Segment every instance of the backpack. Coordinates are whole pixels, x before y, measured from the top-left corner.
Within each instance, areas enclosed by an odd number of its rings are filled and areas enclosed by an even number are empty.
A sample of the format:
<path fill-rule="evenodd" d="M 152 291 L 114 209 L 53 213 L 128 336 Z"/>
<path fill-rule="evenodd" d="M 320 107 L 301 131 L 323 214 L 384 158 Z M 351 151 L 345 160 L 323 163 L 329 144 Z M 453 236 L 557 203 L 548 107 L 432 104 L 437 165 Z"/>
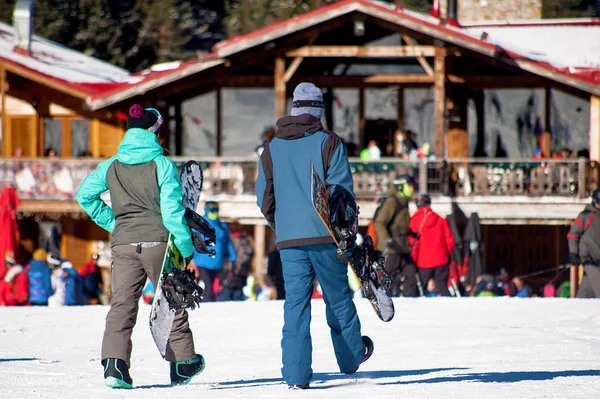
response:
<path fill-rule="evenodd" d="M 374 248 L 377 248 L 377 235 L 375 227 L 375 220 L 377 217 L 380 210 L 387 199 L 387 197 L 382 197 L 378 199 L 378 204 L 373 217 L 371 221 L 369 223 L 367 227 L 366 235 L 370 236 L 372 239 Z"/>
<path fill-rule="evenodd" d="M 65 268 L 64 271 L 67 272 L 67 277 L 65 277 L 65 284 L 66 288 L 65 299 L 65 304 L 68 306 L 79 305 L 83 305 L 84 301 L 83 288 L 83 281 L 81 277 L 74 268 Z"/>

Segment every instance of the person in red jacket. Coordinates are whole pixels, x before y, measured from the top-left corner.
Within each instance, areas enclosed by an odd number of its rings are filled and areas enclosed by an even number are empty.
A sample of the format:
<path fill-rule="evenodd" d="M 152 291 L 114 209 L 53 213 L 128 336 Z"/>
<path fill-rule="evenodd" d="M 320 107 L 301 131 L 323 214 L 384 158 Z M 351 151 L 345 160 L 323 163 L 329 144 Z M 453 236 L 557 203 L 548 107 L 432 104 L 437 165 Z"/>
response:
<path fill-rule="evenodd" d="M 417 198 L 416 203 L 418 210 L 411 218 L 410 223 L 410 230 L 415 233 L 415 237 L 411 238 L 412 252 L 412 257 L 418 268 L 418 273 L 423 287 L 427 287 L 428 281 L 433 278 L 437 292 L 442 296 L 451 296 L 447 287 L 449 272 L 449 260 L 455 243 L 449 226 L 447 221 L 431 210 L 431 197 L 427 194 L 422 194 Z"/>
<path fill-rule="evenodd" d="M 15 263 L 12 253 L 7 252 L 5 256 L 5 262 L 7 267 L 5 275 L 0 281 L 0 306 L 25 306 L 30 305 L 29 300 L 29 281 L 27 273 L 23 268 L 23 267 Z"/>

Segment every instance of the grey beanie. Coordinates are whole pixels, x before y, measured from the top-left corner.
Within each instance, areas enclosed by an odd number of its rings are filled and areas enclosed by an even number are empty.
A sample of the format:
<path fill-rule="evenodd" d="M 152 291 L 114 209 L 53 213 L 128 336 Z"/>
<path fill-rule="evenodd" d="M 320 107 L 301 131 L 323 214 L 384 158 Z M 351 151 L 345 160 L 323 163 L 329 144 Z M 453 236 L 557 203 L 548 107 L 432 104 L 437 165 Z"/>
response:
<path fill-rule="evenodd" d="M 295 89 L 293 95 L 293 103 L 300 102 L 313 101 L 319 107 L 307 106 L 293 106 L 291 112 L 291 116 L 298 116 L 308 114 L 313 116 L 320 120 L 322 118 L 324 111 L 323 94 L 321 90 L 312 83 L 300 83 Z"/>

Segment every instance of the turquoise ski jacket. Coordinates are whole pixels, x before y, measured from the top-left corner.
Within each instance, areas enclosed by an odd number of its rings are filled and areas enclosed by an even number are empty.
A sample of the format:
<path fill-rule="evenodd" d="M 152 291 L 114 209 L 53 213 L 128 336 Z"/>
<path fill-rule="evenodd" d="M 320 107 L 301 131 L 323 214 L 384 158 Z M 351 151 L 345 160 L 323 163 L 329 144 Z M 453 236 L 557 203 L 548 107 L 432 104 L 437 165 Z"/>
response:
<path fill-rule="evenodd" d="M 154 133 L 138 128 L 133 128 L 128 130 L 119 146 L 117 155 L 99 164 L 96 170 L 84 180 L 76 195 L 77 201 L 94 222 L 104 229 L 112 233 L 120 225 L 115 218 L 124 213 L 123 209 L 111 209 L 101 198 L 101 194 L 107 191 L 111 191 L 111 198 L 129 189 L 118 179 L 107 179 L 107 174 L 112 167 L 111 177 L 115 175 L 114 170 L 119 164 L 121 173 L 130 173 L 140 170 L 129 166 L 147 164 L 148 168 L 141 168 L 152 173 L 155 170 L 159 198 L 144 199 L 146 204 L 158 202 L 156 211 L 160 213 L 163 225 L 174 237 L 174 242 L 183 257 L 187 258 L 193 254 L 193 249 L 190 229 L 184 219 L 185 210 L 182 204 L 182 191 L 180 178 L 175 164 L 163 155 L 163 149 Z M 155 182 L 146 180 L 145 176 L 139 176 L 139 184 L 148 184 L 148 189 L 141 192 L 148 194 L 156 190 Z M 131 196 L 121 201 L 120 197 L 112 200 L 113 204 L 118 203 L 135 208 L 135 204 L 131 204 Z M 147 241 L 143 237 L 139 237 L 140 242 Z M 145 219 L 140 221 L 143 226 Z"/>

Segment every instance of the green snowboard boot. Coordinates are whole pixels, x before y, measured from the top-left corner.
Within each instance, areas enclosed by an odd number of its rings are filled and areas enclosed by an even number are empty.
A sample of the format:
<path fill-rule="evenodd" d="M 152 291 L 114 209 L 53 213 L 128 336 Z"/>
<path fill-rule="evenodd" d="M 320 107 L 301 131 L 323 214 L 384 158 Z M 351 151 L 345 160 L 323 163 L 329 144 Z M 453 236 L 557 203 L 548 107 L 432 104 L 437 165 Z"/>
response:
<path fill-rule="evenodd" d="M 200 374 L 204 370 L 205 366 L 205 361 L 202 355 L 197 354 L 196 356 L 190 359 L 185 361 L 175 362 L 170 362 L 170 376 L 172 385 L 181 385 L 189 383 L 192 378 Z"/>
<path fill-rule="evenodd" d="M 120 359 L 110 358 L 102 360 L 102 364 L 104 367 L 104 378 L 106 386 L 113 389 L 132 389 L 133 385 L 126 362 Z"/>

